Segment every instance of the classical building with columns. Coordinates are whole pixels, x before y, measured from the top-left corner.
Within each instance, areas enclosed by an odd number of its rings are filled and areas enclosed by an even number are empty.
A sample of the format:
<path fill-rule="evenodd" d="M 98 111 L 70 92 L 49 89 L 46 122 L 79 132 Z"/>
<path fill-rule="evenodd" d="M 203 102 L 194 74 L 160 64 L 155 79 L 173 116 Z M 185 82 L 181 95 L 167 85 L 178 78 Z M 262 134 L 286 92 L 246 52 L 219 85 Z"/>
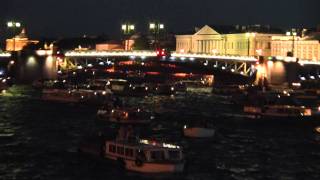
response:
<path fill-rule="evenodd" d="M 193 34 L 185 35 L 176 35 L 176 51 L 179 53 L 201 53 L 217 55 L 249 56 L 263 56 L 267 57 L 272 56 L 280 56 L 284 57 L 294 50 L 293 56 L 298 57 L 296 58 L 307 60 L 320 61 L 320 47 L 319 40 L 314 40 L 314 38 L 308 37 L 303 38 L 296 36 L 295 37 L 289 36 L 280 31 L 273 31 L 267 28 L 268 29 L 261 30 L 260 26 L 255 26 L 259 28 L 239 27 L 235 26 L 234 29 L 230 29 L 226 31 L 220 31 L 206 25 Z"/>
<path fill-rule="evenodd" d="M 289 54 L 287 53 L 292 53 L 292 57 L 293 56 L 299 59 L 319 62 L 320 60 L 320 45 L 319 40 L 317 40 L 311 36 L 304 37 L 294 36 L 274 36 L 273 38 L 272 36 L 271 48 L 272 46 L 271 52 L 272 56 L 278 56 L 285 57 Z"/>

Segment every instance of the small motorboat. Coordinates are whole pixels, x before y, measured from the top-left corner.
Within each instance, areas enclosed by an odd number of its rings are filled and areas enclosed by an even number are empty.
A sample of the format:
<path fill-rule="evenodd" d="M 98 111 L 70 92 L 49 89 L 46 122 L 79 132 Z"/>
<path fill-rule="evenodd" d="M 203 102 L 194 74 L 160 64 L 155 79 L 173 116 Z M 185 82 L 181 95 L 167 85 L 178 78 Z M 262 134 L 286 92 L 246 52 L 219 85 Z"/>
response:
<path fill-rule="evenodd" d="M 118 140 L 105 141 L 105 146 L 104 157 L 111 160 L 117 161 L 121 166 L 127 170 L 142 173 L 178 173 L 183 171 L 184 169 L 185 162 L 182 150 L 182 147 L 175 145 L 166 143 L 147 140 L 126 141 Z"/>
<path fill-rule="evenodd" d="M 202 121 L 196 122 L 194 121 L 193 123 L 184 126 L 183 131 L 184 136 L 192 138 L 208 138 L 213 137 L 215 133 L 215 128 L 214 130 L 213 125 L 210 124 L 206 121 Z"/>
<path fill-rule="evenodd" d="M 284 118 L 293 118 L 306 117 L 310 117 L 312 116 L 312 112 L 310 108 L 307 108 L 303 106 L 283 105 L 276 105 L 256 106 L 252 106 L 248 105 L 250 106 L 244 106 L 244 111 L 245 113 L 253 115 L 258 118 Z"/>
<path fill-rule="evenodd" d="M 108 105 L 107 105 L 102 108 L 98 110 L 97 114 L 101 119 L 106 120 L 113 123 L 128 124 L 145 124 L 150 123 L 153 118 L 154 120 L 154 116 L 149 112 L 143 110 L 139 108 L 125 108 L 121 107 L 115 108 L 111 108 L 114 106 Z"/>
<path fill-rule="evenodd" d="M 45 101 L 52 101 L 66 103 L 77 103 L 85 101 L 86 97 L 82 95 L 71 90 L 65 89 L 43 89 L 42 91 L 42 95 L 41 99 Z"/>
<path fill-rule="evenodd" d="M 155 87 L 153 92 L 155 93 L 153 94 L 162 95 L 174 95 L 176 94 L 176 90 L 174 85 L 168 84 L 157 84 Z"/>
<path fill-rule="evenodd" d="M 206 138 L 213 137 L 215 133 L 215 130 L 213 128 L 197 127 L 189 127 L 186 125 L 185 125 L 183 130 L 184 136 L 192 138 Z"/>

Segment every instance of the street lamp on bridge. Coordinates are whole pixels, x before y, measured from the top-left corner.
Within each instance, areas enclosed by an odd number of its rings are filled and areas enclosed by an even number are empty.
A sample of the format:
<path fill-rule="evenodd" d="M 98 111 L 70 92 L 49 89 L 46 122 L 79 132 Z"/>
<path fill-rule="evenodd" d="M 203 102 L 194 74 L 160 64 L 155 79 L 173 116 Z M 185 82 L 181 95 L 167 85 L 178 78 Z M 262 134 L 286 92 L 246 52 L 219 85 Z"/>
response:
<path fill-rule="evenodd" d="M 128 35 L 132 34 L 135 30 L 135 25 L 134 24 L 126 23 L 124 24 L 122 24 L 121 29 L 124 35 Z"/>
<path fill-rule="evenodd" d="M 158 38 L 160 37 L 158 37 L 160 34 L 165 28 L 164 24 L 163 23 L 155 22 L 151 22 L 153 23 L 149 23 L 149 29 L 152 34 L 153 34 L 154 38 L 154 42 L 153 43 L 156 50 L 158 47 Z"/>
<path fill-rule="evenodd" d="M 286 32 L 286 36 L 292 36 L 292 50 L 291 54 L 292 52 L 292 57 L 294 57 L 295 52 L 294 54 L 295 48 L 295 37 L 297 36 L 297 32 L 293 29 L 294 30 L 288 31 Z"/>
<path fill-rule="evenodd" d="M 14 47 L 16 47 L 15 38 L 16 29 L 21 28 L 21 24 L 20 22 L 10 21 L 8 22 L 7 23 L 7 27 L 13 30 L 13 37 L 14 35 L 13 40 L 13 50 L 14 52 L 16 48 Z"/>
<path fill-rule="evenodd" d="M 123 34 L 124 38 L 124 46 L 126 50 L 130 49 L 130 36 L 134 33 L 135 29 L 135 25 L 130 23 L 125 23 L 121 25 L 121 30 Z"/>

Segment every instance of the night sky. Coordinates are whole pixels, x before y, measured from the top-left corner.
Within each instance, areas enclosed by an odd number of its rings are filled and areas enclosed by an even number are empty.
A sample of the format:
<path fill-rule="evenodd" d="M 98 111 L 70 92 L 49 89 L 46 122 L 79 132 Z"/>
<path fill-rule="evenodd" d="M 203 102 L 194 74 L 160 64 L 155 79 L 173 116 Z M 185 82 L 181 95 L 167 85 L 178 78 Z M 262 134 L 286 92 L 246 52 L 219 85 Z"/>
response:
<path fill-rule="evenodd" d="M 299 26 L 316 27 L 320 22 L 320 0 L 42 0 L 1 0 L 0 11 L 0 20 L 1 22 L 0 35 L 6 33 L 5 22 L 11 19 L 16 19 L 22 22 L 27 28 L 28 34 L 32 37 L 36 38 L 45 36 L 50 37 L 57 37 L 102 34 L 115 35 L 119 35 L 121 22 L 128 20 L 135 23 L 138 29 L 142 30 L 142 27 L 147 27 L 148 20 L 157 19 L 165 23 L 168 30 L 172 32 L 181 32 L 190 30 L 195 26 L 200 26 L 206 24 L 220 24 L 224 25 L 235 24 L 268 24 L 279 27 L 295 27 Z"/>

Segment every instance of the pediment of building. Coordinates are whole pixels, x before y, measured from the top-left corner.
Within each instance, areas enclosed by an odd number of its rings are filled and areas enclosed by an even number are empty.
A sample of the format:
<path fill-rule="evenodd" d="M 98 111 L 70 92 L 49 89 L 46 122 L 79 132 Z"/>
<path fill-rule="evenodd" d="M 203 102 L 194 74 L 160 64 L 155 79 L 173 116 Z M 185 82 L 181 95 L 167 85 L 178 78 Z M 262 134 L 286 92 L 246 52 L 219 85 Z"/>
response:
<path fill-rule="evenodd" d="M 201 28 L 198 32 L 195 33 L 195 35 L 219 35 L 219 33 L 209 26 L 207 25 L 205 25 L 205 26 Z"/>

